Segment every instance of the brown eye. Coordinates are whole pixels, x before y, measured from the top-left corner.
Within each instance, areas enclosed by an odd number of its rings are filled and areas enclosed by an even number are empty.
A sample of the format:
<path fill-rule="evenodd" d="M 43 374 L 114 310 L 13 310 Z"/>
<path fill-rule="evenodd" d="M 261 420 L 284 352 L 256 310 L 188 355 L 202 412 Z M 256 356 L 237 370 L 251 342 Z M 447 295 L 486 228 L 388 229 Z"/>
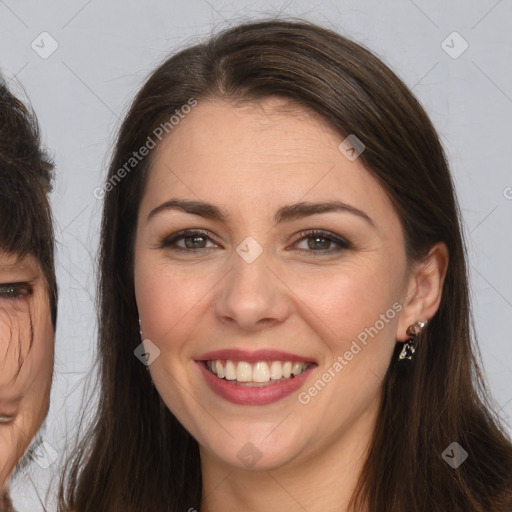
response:
<path fill-rule="evenodd" d="M 314 249 L 327 250 L 331 247 L 332 240 L 326 237 L 322 236 L 316 236 L 312 237 L 308 237 L 308 246 L 310 249 Z"/>
<path fill-rule="evenodd" d="M 186 230 L 174 234 L 166 238 L 160 242 L 160 248 L 168 248 L 176 250 L 187 251 L 191 252 L 195 250 L 209 249 L 216 246 L 207 233 L 195 230 Z"/>
<path fill-rule="evenodd" d="M 204 248 L 206 243 L 206 237 L 203 235 L 199 235 L 195 236 L 191 236 L 183 237 L 185 248 L 189 249 L 193 249 Z"/>
<path fill-rule="evenodd" d="M 345 249 L 349 249 L 352 248 L 351 243 L 335 234 L 324 231 L 308 231 L 300 233 L 300 237 L 295 244 L 299 250 L 308 252 L 314 255 L 331 254 L 339 253 Z M 306 247 L 300 247 L 301 243 L 303 246 L 306 241 Z"/>
<path fill-rule="evenodd" d="M 33 287 L 29 283 L 23 282 L 25 283 L 6 283 L 0 284 L 0 299 L 20 299 L 25 297 L 31 295 L 33 291 Z"/>

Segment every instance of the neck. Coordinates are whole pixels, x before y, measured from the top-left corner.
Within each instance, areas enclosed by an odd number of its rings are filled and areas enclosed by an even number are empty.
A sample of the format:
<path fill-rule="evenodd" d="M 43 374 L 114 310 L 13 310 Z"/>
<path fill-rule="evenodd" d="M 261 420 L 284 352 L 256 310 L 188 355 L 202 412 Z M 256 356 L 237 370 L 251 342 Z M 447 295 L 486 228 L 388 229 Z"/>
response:
<path fill-rule="evenodd" d="M 216 510 L 243 510 L 247 512 L 270 512 L 286 510 L 292 512 L 338 512 L 342 511 L 351 512 L 348 506 L 366 458 L 367 450 L 374 428 L 378 404 L 377 403 L 332 442 L 306 459 L 296 463 L 290 462 L 278 468 L 267 470 L 246 470 L 229 466 L 212 454 L 205 452 L 201 447 L 201 460 L 203 484 L 203 498 L 200 512 L 210 512 Z M 367 512 L 363 509 L 357 512 Z"/>

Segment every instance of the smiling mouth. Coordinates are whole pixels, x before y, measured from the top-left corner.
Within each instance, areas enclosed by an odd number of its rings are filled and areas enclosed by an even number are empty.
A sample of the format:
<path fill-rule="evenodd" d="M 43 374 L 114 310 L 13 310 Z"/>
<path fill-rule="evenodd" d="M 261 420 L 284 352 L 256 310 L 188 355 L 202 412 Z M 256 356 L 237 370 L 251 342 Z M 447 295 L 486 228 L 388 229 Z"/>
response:
<path fill-rule="evenodd" d="M 206 369 L 211 373 L 219 378 L 229 382 L 234 385 L 253 387 L 261 387 L 276 384 L 290 380 L 306 371 L 314 363 L 308 362 L 274 361 L 259 361 L 252 363 L 244 361 L 228 360 L 223 360 L 217 359 L 205 361 Z"/>

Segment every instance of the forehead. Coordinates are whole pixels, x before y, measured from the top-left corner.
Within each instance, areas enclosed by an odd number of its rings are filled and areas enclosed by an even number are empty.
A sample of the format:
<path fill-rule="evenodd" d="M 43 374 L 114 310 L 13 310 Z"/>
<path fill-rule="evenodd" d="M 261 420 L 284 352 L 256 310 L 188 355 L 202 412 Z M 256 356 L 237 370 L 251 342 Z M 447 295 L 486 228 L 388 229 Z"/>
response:
<path fill-rule="evenodd" d="M 39 273 L 40 269 L 40 266 L 34 256 L 29 254 L 21 257 L 17 255 L 5 252 L 0 249 L 0 278 L 4 275 L 35 273 Z"/>
<path fill-rule="evenodd" d="M 151 163 L 151 167 L 140 210 L 143 217 L 159 204 L 174 198 L 202 200 L 217 204 L 233 214 L 240 222 L 273 213 L 283 205 L 303 201 L 316 202 L 341 200 L 365 212 L 389 229 L 399 228 L 399 219 L 388 195 L 377 179 L 364 166 L 361 159 L 350 160 L 338 147 L 344 138 L 316 113 L 285 103 L 280 99 L 270 99 L 261 102 L 236 105 L 225 102 L 202 101 L 176 126 L 156 149 Z"/>
<path fill-rule="evenodd" d="M 171 152 L 179 158 L 185 154 L 194 159 L 203 160 L 205 164 L 215 158 L 218 172 L 218 163 L 222 163 L 224 167 L 237 167 L 240 172 L 246 170 L 256 171 L 250 164 L 261 164 L 276 170 L 285 166 L 299 163 L 320 162 L 337 155 L 336 151 L 341 138 L 330 125 L 317 114 L 293 103 L 276 98 L 270 98 L 265 100 L 235 105 L 231 103 L 216 101 L 203 101 L 189 114 L 181 122 L 167 137 L 157 150 L 157 157 L 166 158 Z M 204 170 L 210 169 L 211 165 L 203 165 Z"/>

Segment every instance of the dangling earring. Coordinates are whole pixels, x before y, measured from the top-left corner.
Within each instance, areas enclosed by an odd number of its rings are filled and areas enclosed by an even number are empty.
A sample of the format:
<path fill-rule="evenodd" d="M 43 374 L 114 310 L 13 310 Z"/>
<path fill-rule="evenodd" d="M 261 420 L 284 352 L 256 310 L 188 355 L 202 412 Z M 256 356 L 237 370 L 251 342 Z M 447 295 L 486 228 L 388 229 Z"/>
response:
<path fill-rule="evenodd" d="M 414 353 L 415 353 L 418 340 L 418 336 L 423 330 L 427 323 L 427 321 L 424 322 L 420 321 L 416 321 L 415 323 L 409 326 L 406 332 L 410 336 L 412 336 L 412 338 L 405 341 L 401 352 L 398 359 L 401 360 L 405 359 L 412 360 Z"/>

